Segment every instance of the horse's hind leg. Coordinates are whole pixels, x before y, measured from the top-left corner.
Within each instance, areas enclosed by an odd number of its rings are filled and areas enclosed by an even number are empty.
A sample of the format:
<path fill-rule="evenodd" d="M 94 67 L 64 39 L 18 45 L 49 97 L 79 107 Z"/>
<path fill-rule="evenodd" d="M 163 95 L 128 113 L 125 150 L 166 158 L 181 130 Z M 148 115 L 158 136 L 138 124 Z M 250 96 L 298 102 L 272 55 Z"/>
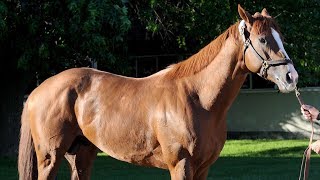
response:
<path fill-rule="evenodd" d="M 75 146 L 79 146 L 73 151 L 75 152 L 66 152 L 65 157 L 69 163 L 69 164 L 71 171 L 71 179 L 76 180 L 76 179 L 83 180 L 89 180 L 90 178 L 92 167 L 98 151 L 98 148 L 93 145 L 92 143 L 88 142 L 88 144 L 80 144 Z"/>
<path fill-rule="evenodd" d="M 64 151 L 61 151 L 61 149 L 52 149 L 54 150 L 46 151 L 37 151 L 38 173 L 38 179 L 41 180 L 53 180 L 55 179 L 60 165 L 63 158 Z"/>
<path fill-rule="evenodd" d="M 67 133 L 71 131 L 66 124 L 65 127 L 66 131 L 62 133 L 58 133 L 54 135 L 52 135 L 54 131 L 43 131 L 47 133 L 42 133 L 41 136 L 38 135 L 37 138 L 34 138 L 35 149 L 37 157 L 38 169 L 38 180 L 55 180 L 60 165 L 66 152 L 71 145 L 72 141 L 76 136 L 71 133 Z M 51 128 L 57 131 L 55 126 L 51 127 Z M 37 134 L 40 131 L 36 131 L 33 133 Z"/>

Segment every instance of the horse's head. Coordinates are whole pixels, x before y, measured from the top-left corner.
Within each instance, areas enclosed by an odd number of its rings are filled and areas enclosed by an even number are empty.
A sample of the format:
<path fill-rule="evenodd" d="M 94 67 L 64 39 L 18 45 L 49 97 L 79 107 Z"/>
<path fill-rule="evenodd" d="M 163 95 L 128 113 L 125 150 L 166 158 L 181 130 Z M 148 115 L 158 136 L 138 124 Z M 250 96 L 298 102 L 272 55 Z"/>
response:
<path fill-rule="evenodd" d="M 247 68 L 252 72 L 259 74 L 260 76 L 273 82 L 278 86 L 281 92 L 289 92 L 295 89 L 298 79 L 298 74 L 294 67 L 292 62 L 285 50 L 282 41 L 282 37 L 278 27 L 275 21 L 268 13 L 266 9 L 263 9 L 261 13 L 256 12 L 253 16 L 246 11 L 239 5 L 238 10 L 240 16 L 242 20 L 239 24 L 239 31 L 244 44 L 243 56 L 244 62 Z"/>

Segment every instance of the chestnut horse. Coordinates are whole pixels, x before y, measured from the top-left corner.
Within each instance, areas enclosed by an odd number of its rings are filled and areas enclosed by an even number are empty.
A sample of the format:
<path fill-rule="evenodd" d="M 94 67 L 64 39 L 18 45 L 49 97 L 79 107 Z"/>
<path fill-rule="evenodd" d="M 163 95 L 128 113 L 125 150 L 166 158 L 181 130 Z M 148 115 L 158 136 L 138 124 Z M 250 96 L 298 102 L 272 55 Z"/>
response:
<path fill-rule="evenodd" d="M 157 167 L 170 170 L 171 179 L 206 179 L 210 165 L 216 161 L 225 143 L 227 131 L 226 124 L 226 114 L 245 80 L 248 73 L 253 72 L 277 84 L 281 92 L 291 92 L 296 86 L 298 75 L 282 44 L 282 36 L 275 21 L 264 8 L 261 13 L 250 14 L 238 5 L 238 11 L 242 20 L 229 27 L 226 31 L 197 53 L 186 60 L 171 66 L 157 73 L 145 78 L 131 78 L 87 68 L 77 68 L 64 71 L 46 80 L 31 93 L 25 104 L 22 115 L 22 119 L 18 166 L 20 179 L 55 179 L 60 164 L 63 158 L 67 159 L 70 164 L 72 179 L 89 179 L 93 162 L 97 154 L 98 149 L 119 160 L 140 165 Z"/>

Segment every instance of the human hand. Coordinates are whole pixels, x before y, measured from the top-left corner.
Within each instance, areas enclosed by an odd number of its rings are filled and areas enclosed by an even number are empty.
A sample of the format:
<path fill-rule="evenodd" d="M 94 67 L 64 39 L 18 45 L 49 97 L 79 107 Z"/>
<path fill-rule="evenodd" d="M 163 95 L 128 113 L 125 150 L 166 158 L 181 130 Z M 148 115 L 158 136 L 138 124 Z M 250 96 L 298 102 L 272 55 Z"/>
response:
<path fill-rule="evenodd" d="M 317 140 L 317 141 L 311 144 L 311 149 L 318 154 L 320 153 L 320 140 Z"/>
<path fill-rule="evenodd" d="M 310 105 L 305 105 L 305 104 L 301 106 L 301 112 L 306 119 L 311 120 L 317 120 L 317 118 L 319 114 L 319 110 L 314 107 Z"/>

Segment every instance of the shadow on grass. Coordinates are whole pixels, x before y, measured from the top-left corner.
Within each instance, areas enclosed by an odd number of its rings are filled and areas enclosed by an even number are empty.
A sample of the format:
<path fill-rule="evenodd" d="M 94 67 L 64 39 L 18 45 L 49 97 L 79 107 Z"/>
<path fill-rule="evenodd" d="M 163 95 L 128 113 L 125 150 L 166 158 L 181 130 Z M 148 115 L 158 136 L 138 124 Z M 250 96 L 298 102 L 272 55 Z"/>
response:
<path fill-rule="evenodd" d="M 246 180 L 250 179 L 255 180 L 271 180 L 298 179 L 300 170 L 301 158 L 279 157 L 220 157 L 215 164 L 211 166 L 207 180 L 208 179 L 229 179 Z M 119 161 L 110 157 L 102 156 L 98 156 L 95 162 L 91 179 L 93 180 L 97 179 L 115 179 L 120 180 L 135 179 L 139 180 L 150 179 L 171 179 L 168 171 L 156 168 L 142 167 Z M 320 158 L 312 158 L 311 162 L 309 178 L 311 180 L 319 179 L 320 173 Z M 70 176 L 66 164 L 64 168 L 60 170 L 58 179 L 66 179 Z M 281 149 L 280 152 L 284 153 L 289 152 L 285 149 Z M 272 151 L 266 151 L 266 153 L 272 154 L 276 152 Z M 288 151 L 291 152 L 296 148 L 292 149 Z M 297 150 L 301 150 L 299 147 Z M 278 153 L 274 154 L 278 156 Z"/>
<path fill-rule="evenodd" d="M 220 157 L 215 164 L 211 166 L 208 177 L 208 179 L 223 179 L 227 180 L 231 179 L 242 180 L 257 180 L 255 179 L 264 180 L 274 180 L 279 179 L 283 180 L 288 179 L 298 179 L 300 167 L 301 158 L 279 157 Z M 135 179 L 139 180 L 150 179 L 170 179 L 169 172 L 161 169 L 136 166 L 131 164 L 119 161 L 110 157 L 102 156 L 98 156 L 95 162 L 91 179 L 93 180 L 104 179 L 115 179 L 120 180 Z M 16 159 L 10 158 L 0 158 L 0 177 L 7 179 L 18 179 L 16 164 Z M 320 158 L 312 158 L 311 161 L 309 179 L 319 179 L 320 175 Z M 58 180 L 69 179 L 70 175 L 69 170 L 66 163 L 64 162 L 59 171 Z"/>
<path fill-rule="evenodd" d="M 255 180 L 259 179 L 260 180 L 287 180 L 298 179 L 299 175 L 300 168 L 301 162 L 301 158 L 293 158 L 277 157 L 273 158 L 269 157 L 259 157 L 255 158 L 249 157 L 236 157 L 232 158 L 228 157 L 219 158 L 215 164 L 211 166 L 209 174 L 208 179 L 229 179 L 246 180 L 250 179 Z M 314 180 L 319 179 L 320 171 L 319 172 L 320 164 L 320 158 L 312 158 L 311 161 L 309 177 L 310 180 Z"/>
<path fill-rule="evenodd" d="M 93 166 L 91 178 L 92 180 L 113 179 L 120 180 L 135 179 L 139 180 L 150 179 L 170 179 L 169 172 L 165 170 L 162 169 L 146 167 L 138 166 L 117 160 L 111 157 L 107 156 L 98 156 L 94 163 L 94 168 Z M 69 171 L 69 167 L 67 166 L 66 162 L 64 162 L 59 172 L 58 179 L 67 179 L 70 175 Z"/>

